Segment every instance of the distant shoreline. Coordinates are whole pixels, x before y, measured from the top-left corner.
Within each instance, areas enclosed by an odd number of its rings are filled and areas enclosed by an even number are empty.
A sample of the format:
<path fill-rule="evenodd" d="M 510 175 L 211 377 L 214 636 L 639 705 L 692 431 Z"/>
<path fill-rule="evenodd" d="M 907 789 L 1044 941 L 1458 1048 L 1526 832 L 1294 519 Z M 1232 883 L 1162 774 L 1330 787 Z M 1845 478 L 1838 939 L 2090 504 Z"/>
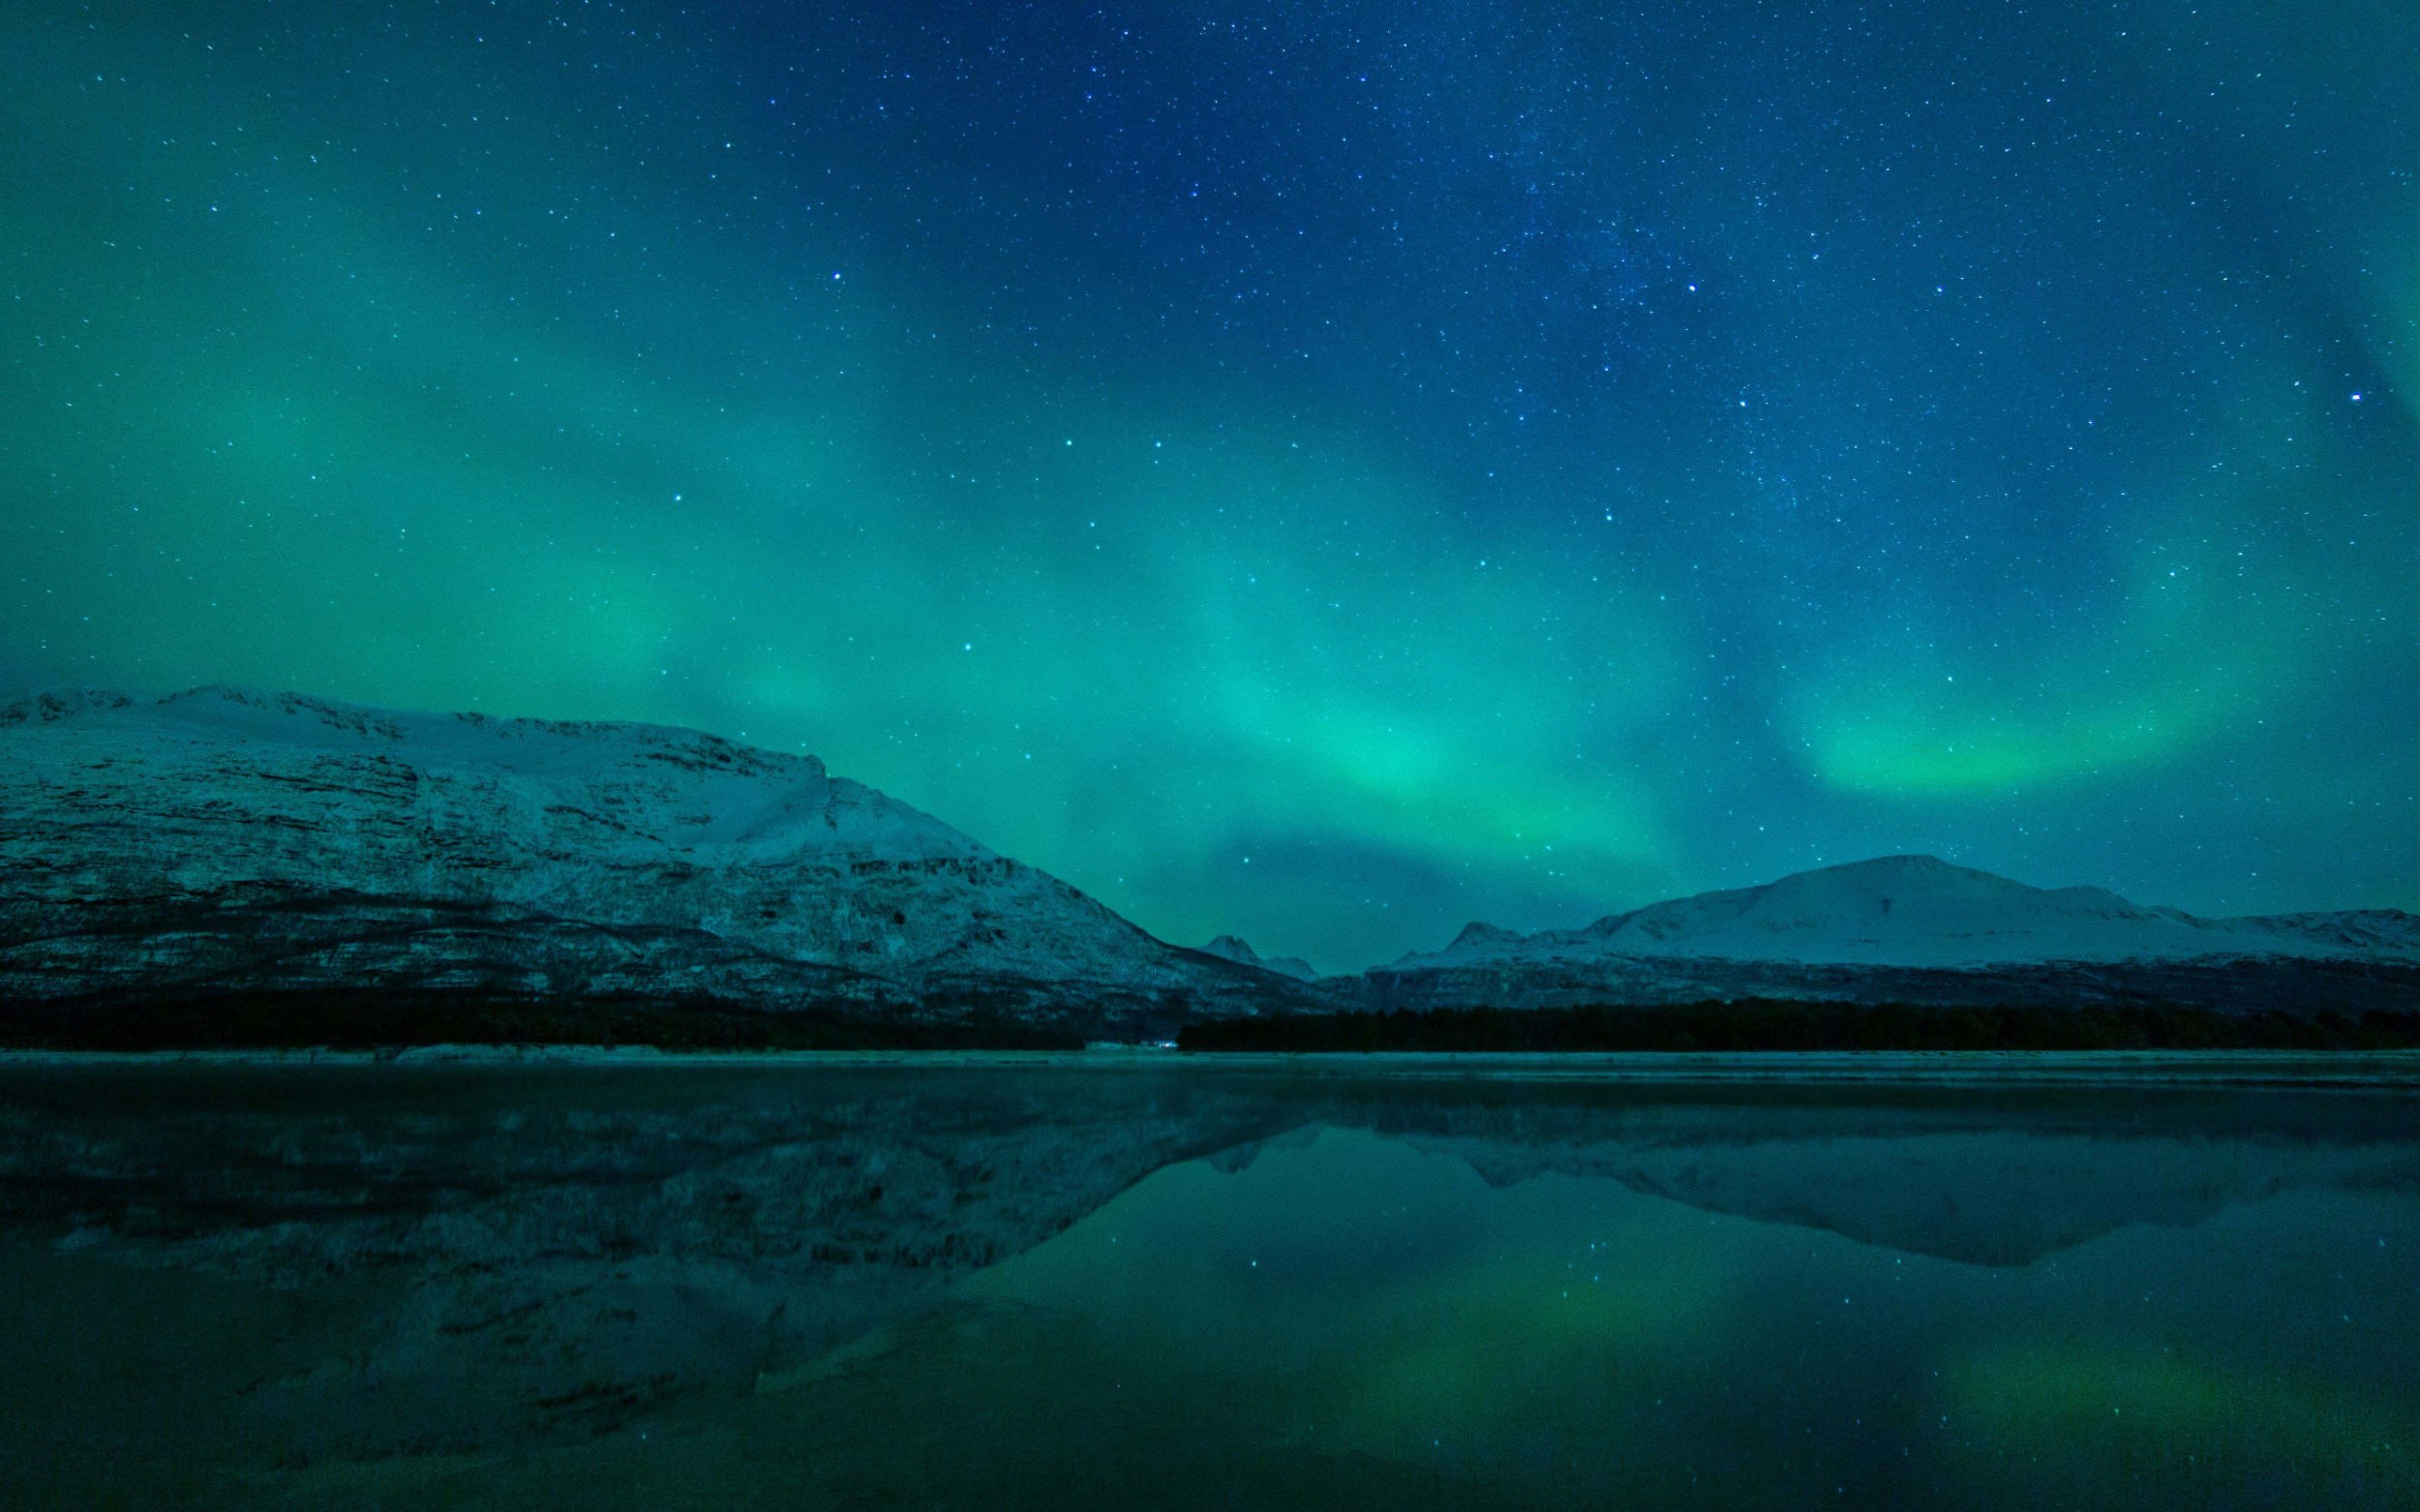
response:
<path fill-rule="evenodd" d="M 1593 1005 L 1566 1008 L 1477 1009 L 1305 1013 L 1201 1021 L 1185 1026 L 1178 1039 L 1183 1049 L 1204 1051 L 1615 1052 L 1619 1053 L 1755 1052 L 2234 1051 L 2377 1051 L 2420 1048 L 2420 1011 L 2235 1013 L 2161 1003 L 1978 1007 L 1775 999 L 1741 999 L 1668 1005 Z"/>
<path fill-rule="evenodd" d="M 2154 1002 L 1980 1007 L 1750 998 L 1688 1003 L 1264 1013 L 1166 1022 L 1158 1015 L 1094 1013 L 1044 1000 L 1025 1010 L 885 1018 L 826 1005 L 775 1010 L 713 999 L 537 998 L 471 992 L 313 992 L 74 1003 L 0 1002 L 0 1052 L 407 1056 L 424 1059 L 474 1045 L 500 1057 L 540 1053 L 635 1058 L 794 1054 L 897 1056 L 1063 1054 L 1114 1043 L 1136 1055 L 1173 1048 L 1190 1054 L 1661 1055 L 1769 1053 L 2245 1052 L 2344 1053 L 2420 1050 L 2420 1010 L 2235 1013 Z"/>
<path fill-rule="evenodd" d="M 1622 1083 L 1869 1086 L 2263 1088 L 2420 1094 L 2420 1050 L 2295 1052 L 2265 1050 L 1604 1052 L 1173 1052 L 1145 1046 L 1106 1045 L 1061 1051 L 960 1050 L 661 1051 L 642 1046 L 446 1044 L 393 1051 L 287 1048 L 120 1051 L 0 1048 L 0 1072 L 56 1072 L 257 1070 L 373 1074 L 420 1071 L 645 1071 L 800 1069 L 1025 1070 L 1281 1073 L 1388 1078 Z"/>

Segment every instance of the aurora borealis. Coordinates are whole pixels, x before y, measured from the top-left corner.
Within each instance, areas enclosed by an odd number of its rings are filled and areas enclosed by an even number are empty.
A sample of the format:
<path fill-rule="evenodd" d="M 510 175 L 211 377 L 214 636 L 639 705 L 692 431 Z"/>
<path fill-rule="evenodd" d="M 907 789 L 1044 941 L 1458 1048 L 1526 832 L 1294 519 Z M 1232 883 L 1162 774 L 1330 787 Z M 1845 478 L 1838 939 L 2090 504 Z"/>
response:
<path fill-rule="evenodd" d="M 1337 971 L 1439 943 L 1469 917 L 1528 928 L 1875 853 L 1925 851 L 2040 884 L 2091 883 L 2208 913 L 2420 904 L 2420 13 L 2404 0 L 1597 7 L 1529 3 L 1068 5 L 18 4 L 0 26 L 0 682 L 155 691 L 229 681 L 400 706 L 687 724 L 819 756 L 1189 944 L 1225 930 Z"/>

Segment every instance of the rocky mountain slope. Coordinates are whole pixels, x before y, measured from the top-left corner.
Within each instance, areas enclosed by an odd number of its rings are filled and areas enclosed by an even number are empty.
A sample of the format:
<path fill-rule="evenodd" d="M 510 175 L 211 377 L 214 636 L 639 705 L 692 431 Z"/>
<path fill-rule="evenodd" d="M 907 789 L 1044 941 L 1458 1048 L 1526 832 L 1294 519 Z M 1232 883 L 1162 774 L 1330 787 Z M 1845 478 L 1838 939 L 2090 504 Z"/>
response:
<path fill-rule="evenodd" d="M 2143 907 L 2099 888 L 2040 889 L 1927 857 L 1904 855 L 1804 872 L 1758 887 L 1709 892 L 1607 917 L 1582 928 L 1525 935 L 1474 922 L 1441 952 L 1407 956 L 1362 978 L 1362 1002 L 1386 1007 L 1541 1006 L 1599 1002 L 1670 1002 L 1751 996 L 1958 1003 L 2163 1001 L 2217 1007 L 2420 1007 L 2420 918 L 2394 910 L 2203 920 L 2172 908 Z"/>
<path fill-rule="evenodd" d="M 396 712 L 300 697 L 210 688 L 150 702 L 96 693 L 38 698 L 0 710 L 0 999 L 45 1005 L 385 991 L 538 1000 L 671 999 L 880 1017 L 993 1017 L 1062 1024 L 1077 1032 L 1135 1032 L 1196 1013 L 1258 1012 L 1287 987 L 1268 972 L 1160 942 L 1058 879 L 998 854 L 918 810 L 825 771 L 823 764 L 680 729 Z"/>

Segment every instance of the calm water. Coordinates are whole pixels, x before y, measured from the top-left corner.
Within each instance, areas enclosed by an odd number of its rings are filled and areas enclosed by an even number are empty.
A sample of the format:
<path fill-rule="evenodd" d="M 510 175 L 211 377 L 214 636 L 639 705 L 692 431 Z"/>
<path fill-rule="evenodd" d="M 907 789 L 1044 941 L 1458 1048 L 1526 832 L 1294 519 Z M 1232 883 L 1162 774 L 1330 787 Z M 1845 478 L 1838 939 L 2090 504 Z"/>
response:
<path fill-rule="evenodd" d="M 528 1507 L 1312 1506 L 2405 1507 L 2420 1505 L 2420 1103 L 2409 1063 L 2334 1068 L 2331 1085 L 2215 1085 L 2138 1066 L 2011 1084 L 2008 1066 L 1928 1059 L 1924 1077 L 1639 1079 L 1622 1069 L 1230 1065 L 1089 1057 L 1031 1064 L 596 1066 L 0 1065 L 0 1506 Z"/>

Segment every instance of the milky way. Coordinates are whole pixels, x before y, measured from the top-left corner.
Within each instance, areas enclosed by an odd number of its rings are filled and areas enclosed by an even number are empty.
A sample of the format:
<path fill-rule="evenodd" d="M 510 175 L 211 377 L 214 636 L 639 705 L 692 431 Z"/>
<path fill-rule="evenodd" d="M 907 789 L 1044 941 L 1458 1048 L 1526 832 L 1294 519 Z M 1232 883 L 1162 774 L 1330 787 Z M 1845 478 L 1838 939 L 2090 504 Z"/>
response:
<path fill-rule="evenodd" d="M 2420 11 L 2402 0 L 1890 5 L 1397 3 L 1110 5 L 18 4 L 0 19 L 0 661 L 7 686 L 248 683 L 392 705 L 689 724 L 824 758 L 1188 943 L 1226 929 L 1335 970 L 1438 944 L 1466 919 L 1562 926 L 1657 896 L 1880 853 L 1927 850 L 2041 884 L 2089 882 L 2207 912 L 2420 903 Z"/>

